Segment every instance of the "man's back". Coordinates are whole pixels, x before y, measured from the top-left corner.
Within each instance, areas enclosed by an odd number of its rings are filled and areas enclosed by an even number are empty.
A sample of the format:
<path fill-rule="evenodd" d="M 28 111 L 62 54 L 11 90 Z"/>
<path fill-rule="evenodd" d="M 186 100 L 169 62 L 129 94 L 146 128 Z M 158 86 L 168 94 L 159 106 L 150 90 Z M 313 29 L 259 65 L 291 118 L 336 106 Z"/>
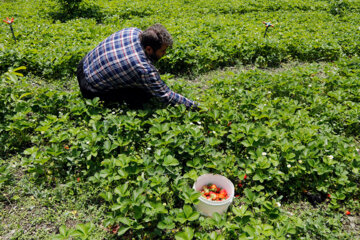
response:
<path fill-rule="evenodd" d="M 141 46 L 139 36 L 142 30 L 135 28 L 126 28 L 113 34 L 100 43 L 97 47 L 87 54 L 84 60 L 84 72 L 90 85 L 95 91 L 110 90 L 116 89 L 120 87 L 135 87 L 140 84 L 141 78 L 140 74 L 144 71 L 156 71 L 152 65 L 146 57 L 145 53 Z"/>

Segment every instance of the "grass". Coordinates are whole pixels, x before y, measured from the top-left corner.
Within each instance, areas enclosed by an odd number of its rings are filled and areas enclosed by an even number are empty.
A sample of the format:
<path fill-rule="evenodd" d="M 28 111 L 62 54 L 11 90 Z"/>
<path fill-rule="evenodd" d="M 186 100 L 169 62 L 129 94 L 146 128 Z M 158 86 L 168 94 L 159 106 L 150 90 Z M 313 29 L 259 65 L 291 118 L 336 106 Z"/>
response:
<path fill-rule="evenodd" d="M 54 184 L 44 183 L 39 186 L 21 166 L 21 161 L 17 158 L 12 158 L 10 162 L 11 174 L 11 178 L 4 187 L 0 199 L 0 203 L 1 207 L 0 216 L 1 223 L 0 228 L 0 239 L 49 239 L 52 235 L 58 233 L 59 226 L 64 225 L 71 228 L 80 223 L 91 222 L 101 223 L 102 218 L 105 214 L 102 202 L 97 196 L 100 189 L 95 188 L 89 183 L 82 180 L 78 182 L 71 182 L 63 184 Z M 93 233 L 93 239 L 107 239 L 107 230 L 99 226 Z"/>

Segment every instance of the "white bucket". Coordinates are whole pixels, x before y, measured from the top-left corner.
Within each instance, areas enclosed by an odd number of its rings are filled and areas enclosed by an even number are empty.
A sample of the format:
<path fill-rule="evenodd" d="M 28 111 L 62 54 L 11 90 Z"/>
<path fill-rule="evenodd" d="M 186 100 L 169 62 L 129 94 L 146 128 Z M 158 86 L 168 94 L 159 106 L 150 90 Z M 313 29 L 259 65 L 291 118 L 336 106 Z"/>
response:
<path fill-rule="evenodd" d="M 199 197 L 200 203 L 195 205 L 197 211 L 206 216 L 212 216 L 212 214 L 216 212 L 220 214 L 226 212 L 234 197 L 234 186 L 232 182 L 224 176 L 211 174 L 206 174 L 199 177 L 194 184 L 193 187 L 196 191 L 200 192 L 203 186 L 211 183 L 216 185 L 217 187 L 225 189 L 227 191 L 229 198 L 221 201 L 212 201 L 207 199 L 203 197 Z"/>

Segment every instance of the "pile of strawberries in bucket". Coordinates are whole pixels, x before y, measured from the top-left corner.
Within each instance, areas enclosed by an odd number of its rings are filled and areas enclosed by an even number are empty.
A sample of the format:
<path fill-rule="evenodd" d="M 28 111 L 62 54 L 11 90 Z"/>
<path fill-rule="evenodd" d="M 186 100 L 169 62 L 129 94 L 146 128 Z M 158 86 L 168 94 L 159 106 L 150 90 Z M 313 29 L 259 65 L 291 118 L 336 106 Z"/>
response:
<path fill-rule="evenodd" d="M 229 198 L 229 197 L 226 190 L 218 187 L 214 184 L 203 185 L 201 192 L 201 195 L 205 198 L 209 200 L 216 201 L 221 201 Z"/>

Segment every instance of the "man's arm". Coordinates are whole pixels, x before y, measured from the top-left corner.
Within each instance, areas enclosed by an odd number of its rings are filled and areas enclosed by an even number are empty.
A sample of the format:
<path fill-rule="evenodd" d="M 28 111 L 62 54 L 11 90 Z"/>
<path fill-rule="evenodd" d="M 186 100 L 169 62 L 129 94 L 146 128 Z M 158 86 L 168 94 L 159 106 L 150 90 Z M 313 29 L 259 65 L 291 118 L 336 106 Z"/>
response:
<path fill-rule="evenodd" d="M 162 81 L 159 74 L 157 71 L 153 71 L 149 73 L 144 73 L 141 77 L 145 87 L 153 96 L 157 98 L 161 101 L 165 103 L 173 105 L 178 104 L 183 104 L 188 108 L 193 108 L 197 109 L 199 105 L 195 102 L 181 95 L 174 92 L 167 86 L 163 80 Z"/>

